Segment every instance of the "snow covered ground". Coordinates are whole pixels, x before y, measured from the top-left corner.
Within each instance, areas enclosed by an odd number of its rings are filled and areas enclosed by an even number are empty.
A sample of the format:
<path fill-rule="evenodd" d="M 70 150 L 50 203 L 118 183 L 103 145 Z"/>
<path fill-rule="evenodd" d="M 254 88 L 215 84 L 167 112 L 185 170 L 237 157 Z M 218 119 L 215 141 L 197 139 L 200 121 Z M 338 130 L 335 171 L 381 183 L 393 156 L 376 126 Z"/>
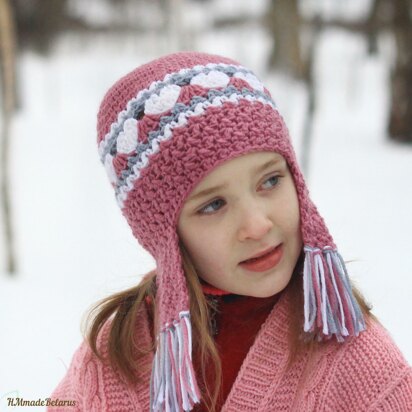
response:
<path fill-rule="evenodd" d="M 21 95 L 24 106 L 13 124 L 12 155 L 13 210 L 16 229 L 19 270 L 15 279 L 0 272 L 0 329 L 2 333 L 0 344 L 0 411 L 14 409 L 7 406 L 6 397 L 17 396 L 35 400 L 49 396 L 66 371 L 74 351 L 81 342 L 80 323 L 84 312 L 98 299 L 136 283 L 140 276 L 155 266 L 152 257 L 138 245 L 117 207 L 112 190 L 97 156 L 95 122 L 98 105 L 106 89 L 119 77 L 138 65 L 171 50 L 154 48 L 151 40 L 140 39 L 125 49 L 109 46 L 100 40 L 93 49 L 72 47 L 70 41 L 63 39 L 50 59 L 27 53 L 20 62 Z M 321 37 L 316 62 L 316 84 L 319 100 L 315 121 L 308 182 L 312 197 L 324 217 L 345 260 L 356 260 L 348 265 L 352 276 L 410 363 L 412 359 L 411 313 L 408 302 L 412 296 L 411 234 L 412 230 L 412 148 L 389 143 L 385 135 L 388 98 L 386 85 L 389 73 L 389 62 L 383 57 L 366 57 L 363 39 L 337 31 L 329 31 Z M 288 124 L 299 156 L 306 98 L 303 86 L 278 75 L 264 73 L 264 57 L 270 42 L 262 30 L 256 29 L 242 36 L 234 30 L 214 32 L 195 39 L 197 50 L 226 54 L 252 68 L 269 85 L 275 99 Z"/>

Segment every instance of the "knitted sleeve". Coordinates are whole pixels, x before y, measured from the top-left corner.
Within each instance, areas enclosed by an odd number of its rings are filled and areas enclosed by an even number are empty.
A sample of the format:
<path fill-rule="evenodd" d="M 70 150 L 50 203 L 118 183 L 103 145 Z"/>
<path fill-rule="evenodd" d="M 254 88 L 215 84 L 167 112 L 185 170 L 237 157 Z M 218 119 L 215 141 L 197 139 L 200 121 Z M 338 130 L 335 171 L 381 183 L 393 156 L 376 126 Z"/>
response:
<path fill-rule="evenodd" d="M 339 350 L 330 365 L 330 379 L 326 386 L 320 410 L 375 412 L 379 411 L 392 412 L 403 412 L 412 411 L 412 369 L 408 364 L 386 329 L 381 324 L 372 320 L 367 330 Z"/>
<path fill-rule="evenodd" d="M 403 412 L 412 411 L 412 368 L 409 367 L 404 369 L 403 373 L 400 373 L 396 380 L 394 380 L 393 384 L 388 386 L 387 390 L 383 392 L 381 396 L 377 400 L 371 410 L 375 412 L 382 411 L 380 412 L 392 411 Z"/>
<path fill-rule="evenodd" d="M 102 410 L 102 405 L 98 393 L 98 387 L 97 366 L 92 358 L 90 349 L 87 342 L 83 342 L 74 354 L 68 370 L 63 378 L 50 397 L 50 404 L 47 408 L 47 411 L 54 412 L 65 410 L 66 411 L 84 411 L 97 412 Z M 62 402 L 68 402 L 64 406 Z"/>
<path fill-rule="evenodd" d="M 138 412 L 148 411 L 149 407 L 150 396 L 149 387 L 153 357 L 153 353 L 149 352 L 143 358 L 139 358 L 139 367 L 136 378 L 136 382 L 132 385 L 127 382 L 117 368 L 113 368 L 110 362 L 100 360 L 93 352 L 88 342 L 84 340 L 74 354 L 67 373 L 52 394 L 49 401 L 54 401 L 55 405 L 49 405 L 47 411 L 52 412 L 100 412 L 104 411 L 117 412 L 131 411 Z M 142 348 L 146 347 L 151 344 L 151 340 L 146 311 L 141 311 L 136 317 L 136 329 L 135 341 L 139 341 Z M 107 321 L 103 326 L 98 336 L 97 343 L 97 349 L 104 359 L 108 360 L 108 344 L 111 325 L 111 321 Z M 67 402 L 63 408 L 62 401 L 74 401 L 75 405 L 70 407 Z"/>

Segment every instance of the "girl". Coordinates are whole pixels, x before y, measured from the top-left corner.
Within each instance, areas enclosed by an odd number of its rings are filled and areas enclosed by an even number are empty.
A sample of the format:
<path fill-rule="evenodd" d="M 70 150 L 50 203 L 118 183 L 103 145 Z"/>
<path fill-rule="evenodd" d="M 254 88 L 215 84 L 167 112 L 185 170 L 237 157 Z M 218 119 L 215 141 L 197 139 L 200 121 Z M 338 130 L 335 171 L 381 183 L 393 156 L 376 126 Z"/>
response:
<path fill-rule="evenodd" d="M 362 296 L 350 282 L 345 264 L 322 218 L 311 200 L 293 150 L 286 126 L 269 92 L 252 72 L 231 59 L 203 53 L 183 52 L 166 56 L 139 67 L 119 80 L 105 95 L 98 114 L 98 150 L 114 189 L 118 204 L 140 245 L 151 253 L 157 265 L 137 286 L 108 298 L 96 305 L 86 339 L 76 352 L 67 373 L 52 395 L 52 400 L 74 401 L 76 411 L 412 411 L 412 370 L 384 328 L 373 315 Z"/>

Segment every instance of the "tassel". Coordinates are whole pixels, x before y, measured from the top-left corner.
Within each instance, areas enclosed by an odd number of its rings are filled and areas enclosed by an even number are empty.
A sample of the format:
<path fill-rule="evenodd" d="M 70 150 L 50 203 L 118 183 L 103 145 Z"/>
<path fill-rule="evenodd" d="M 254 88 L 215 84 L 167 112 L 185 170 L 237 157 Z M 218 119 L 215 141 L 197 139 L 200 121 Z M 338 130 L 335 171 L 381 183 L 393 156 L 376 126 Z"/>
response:
<path fill-rule="evenodd" d="M 153 362 L 151 379 L 150 384 L 150 412 L 169 412 L 188 411 L 192 410 L 194 404 L 200 402 L 200 392 L 197 384 L 192 362 L 192 336 L 191 325 L 189 317 L 189 311 L 179 313 L 179 321 L 173 322 L 173 325 L 167 324 L 157 337 L 158 345 Z"/>
<path fill-rule="evenodd" d="M 334 334 L 338 342 L 343 342 L 347 336 L 358 336 L 360 332 L 366 329 L 364 318 L 360 308 L 353 294 L 344 261 L 339 253 L 328 246 L 322 249 L 304 246 L 305 255 L 303 275 L 304 299 L 304 332 L 318 332 L 318 340 L 330 339 Z"/>

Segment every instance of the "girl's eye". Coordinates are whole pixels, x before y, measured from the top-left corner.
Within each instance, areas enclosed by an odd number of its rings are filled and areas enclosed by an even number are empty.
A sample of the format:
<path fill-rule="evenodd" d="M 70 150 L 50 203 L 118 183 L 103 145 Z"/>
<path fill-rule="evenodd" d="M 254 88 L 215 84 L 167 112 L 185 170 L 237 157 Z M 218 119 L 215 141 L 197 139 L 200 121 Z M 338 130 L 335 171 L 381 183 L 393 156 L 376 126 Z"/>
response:
<path fill-rule="evenodd" d="M 202 208 L 197 212 L 200 214 L 213 214 L 211 213 L 219 209 L 217 208 L 218 209 L 213 208 L 213 205 L 215 205 L 215 207 L 218 202 L 223 202 L 223 200 L 221 199 L 216 199 Z"/>
<path fill-rule="evenodd" d="M 216 199 L 208 204 L 202 208 L 197 212 L 198 214 L 203 215 L 211 214 L 216 211 L 219 210 L 219 207 L 215 207 L 220 203 L 218 202 L 225 202 L 221 199 Z M 265 179 L 264 184 L 271 181 L 273 182 L 268 189 L 272 188 L 278 185 L 281 177 L 280 175 L 273 175 L 266 180 Z"/>
<path fill-rule="evenodd" d="M 275 180 L 275 182 L 272 187 L 278 185 L 279 181 L 281 177 L 282 176 L 276 175 L 272 175 L 274 176 L 269 177 L 264 183 L 268 182 L 272 180 Z"/>

